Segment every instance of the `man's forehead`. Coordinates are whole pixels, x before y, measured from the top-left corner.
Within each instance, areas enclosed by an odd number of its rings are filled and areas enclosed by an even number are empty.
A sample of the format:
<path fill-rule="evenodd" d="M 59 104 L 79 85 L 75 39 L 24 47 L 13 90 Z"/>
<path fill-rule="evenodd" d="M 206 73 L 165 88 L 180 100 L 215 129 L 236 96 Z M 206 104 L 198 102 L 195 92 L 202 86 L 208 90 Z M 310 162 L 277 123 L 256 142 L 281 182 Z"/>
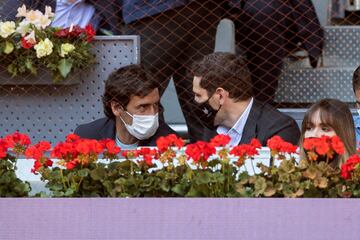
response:
<path fill-rule="evenodd" d="M 133 95 L 130 97 L 130 101 L 133 102 L 138 105 L 143 104 L 155 103 L 160 101 L 160 98 L 159 93 L 157 88 L 156 88 L 147 95 L 145 96 L 139 96 Z"/>

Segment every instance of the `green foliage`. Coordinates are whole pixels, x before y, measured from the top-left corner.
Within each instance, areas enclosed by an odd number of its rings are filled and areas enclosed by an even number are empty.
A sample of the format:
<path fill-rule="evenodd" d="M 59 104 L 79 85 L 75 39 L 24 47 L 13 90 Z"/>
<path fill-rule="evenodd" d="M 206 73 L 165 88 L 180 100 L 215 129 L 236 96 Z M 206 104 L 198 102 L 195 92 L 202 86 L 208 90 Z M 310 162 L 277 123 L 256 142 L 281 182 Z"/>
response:
<path fill-rule="evenodd" d="M 253 197 L 341 197 L 342 195 L 341 189 L 342 189 L 344 182 L 340 177 L 340 169 L 334 169 L 328 164 L 324 162 L 314 162 L 302 161 L 298 165 L 294 159 L 285 160 L 282 160 L 279 167 L 274 166 L 270 167 L 260 164 L 257 166 L 261 169 L 261 173 L 254 176 L 248 176 L 243 174 L 237 184 L 237 190 L 242 196 Z"/>
<path fill-rule="evenodd" d="M 17 177 L 15 173 L 16 168 L 15 164 L 17 160 L 13 157 L 9 155 L 8 154 L 5 158 L 1 159 L 0 160 L 0 197 L 26 197 L 31 190 L 30 185 L 28 182 L 24 182 L 18 178 Z"/>

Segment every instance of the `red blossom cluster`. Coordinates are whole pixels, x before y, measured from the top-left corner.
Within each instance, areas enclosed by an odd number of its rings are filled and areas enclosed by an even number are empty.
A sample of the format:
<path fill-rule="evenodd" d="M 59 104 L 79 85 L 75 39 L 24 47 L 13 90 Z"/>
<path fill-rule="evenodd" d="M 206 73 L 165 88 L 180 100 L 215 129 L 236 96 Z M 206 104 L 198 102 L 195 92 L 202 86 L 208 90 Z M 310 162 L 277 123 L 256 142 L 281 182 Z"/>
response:
<path fill-rule="evenodd" d="M 74 38 L 78 37 L 83 34 L 85 34 L 88 42 L 91 42 L 96 33 L 92 25 L 88 25 L 84 28 L 79 27 L 79 26 L 76 25 L 68 28 L 61 29 L 55 32 L 54 35 L 55 36 L 59 38 Z"/>
<path fill-rule="evenodd" d="M 74 134 L 69 134 L 66 138 L 66 142 L 61 142 L 56 145 L 51 153 L 51 157 L 61 159 L 60 164 L 64 165 L 67 169 L 71 170 L 79 164 L 84 165 L 97 161 L 98 155 L 103 153 L 104 157 L 115 158 L 118 153 L 120 152 L 120 148 L 116 146 L 114 140 L 108 139 L 102 140 L 100 141 L 92 139 L 83 139 L 78 136 Z"/>
<path fill-rule="evenodd" d="M 279 154 L 280 155 L 286 154 L 286 153 L 290 154 L 292 153 L 296 153 L 297 147 L 297 146 L 285 141 L 279 136 L 275 136 L 267 140 L 267 145 L 271 151 L 271 155 L 274 156 Z"/>
<path fill-rule="evenodd" d="M 246 159 L 246 158 L 250 157 L 250 158 L 255 156 L 259 154 L 258 151 L 258 149 L 262 147 L 262 146 L 259 140 L 254 138 L 254 139 L 251 140 L 250 144 L 242 144 L 233 148 L 230 152 L 230 154 L 231 154 L 238 157 L 238 160 L 236 164 L 239 166 L 243 165 Z"/>
<path fill-rule="evenodd" d="M 159 153 L 157 149 L 152 149 L 147 147 L 143 147 L 143 148 L 135 150 L 126 150 L 122 152 L 122 156 L 126 158 L 127 159 L 139 158 L 140 160 L 141 158 L 144 159 L 137 162 L 140 164 L 145 163 L 146 166 L 153 166 L 153 160 L 159 158 Z"/>
<path fill-rule="evenodd" d="M 227 135 L 223 134 L 220 134 L 214 137 L 210 140 L 210 144 L 215 147 L 224 147 L 231 141 L 231 137 Z"/>
<path fill-rule="evenodd" d="M 27 148 L 25 152 L 25 154 L 26 158 L 35 160 L 33 168 L 30 170 L 35 174 L 37 174 L 40 168 L 43 167 L 51 167 L 53 163 L 46 155 L 45 157 L 45 152 L 50 151 L 51 147 L 50 143 L 46 141 L 40 141 L 40 142 L 34 145 Z"/>
<path fill-rule="evenodd" d="M 176 147 L 180 148 L 184 146 L 184 144 L 185 144 L 183 139 L 179 138 L 174 134 L 171 134 L 165 137 L 162 136 L 157 139 L 156 143 L 157 147 L 160 152 L 164 152 L 168 150 L 170 146 L 171 147 Z"/>
<path fill-rule="evenodd" d="M 360 157 L 357 155 L 352 155 L 341 167 L 341 174 L 342 178 L 346 180 L 351 178 L 352 174 L 354 171 L 356 169 L 360 167 Z"/>
<path fill-rule="evenodd" d="M 6 143 L 4 139 L 0 139 L 0 159 L 2 159 L 6 157 L 7 156 L 8 148 Z"/>
<path fill-rule="evenodd" d="M 333 157 L 334 153 L 336 153 L 340 155 L 344 154 L 345 150 L 343 142 L 342 142 L 338 136 L 331 136 L 333 137 L 326 136 L 322 136 L 319 138 L 314 138 L 316 137 L 309 138 L 305 138 L 303 143 L 303 147 L 308 153 L 308 157 L 310 161 L 316 161 L 319 155 L 324 156 L 325 156 L 330 159 Z"/>
<path fill-rule="evenodd" d="M 198 142 L 191 144 L 187 145 L 185 152 L 185 155 L 186 153 L 188 159 L 192 158 L 195 163 L 205 163 L 211 155 L 215 154 L 216 153 L 216 149 L 215 148 L 212 144 L 202 141 L 198 141 Z"/>
<path fill-rule="evenodd" d="M 30 137 L 29 139 L 28 135 L 19 133 L 20 132 L 15 132 L 15 133 L 5 136 L 3 140 L 1 141 L 2 149 L 7 151 L 8 148 L 10 148 L 17 154 L 23 154 L 28 146 L 31 144 Z"/>

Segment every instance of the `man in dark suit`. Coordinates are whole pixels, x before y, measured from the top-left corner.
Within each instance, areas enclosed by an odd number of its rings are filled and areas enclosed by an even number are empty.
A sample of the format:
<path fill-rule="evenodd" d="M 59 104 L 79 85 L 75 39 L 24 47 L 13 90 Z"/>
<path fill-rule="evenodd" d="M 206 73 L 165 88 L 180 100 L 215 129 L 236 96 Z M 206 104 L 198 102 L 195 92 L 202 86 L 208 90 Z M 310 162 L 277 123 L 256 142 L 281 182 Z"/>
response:
<path fill-rule="evenodd" d="M 122 30 L 124 34 L 130 34 L 140 35 L 141 39 L 141 61 L 148 66 L 160 81 L 160 94 L 161 96 L 168 84 L 169 80 L 173 77 L 174 82 L 180 105 L 183 112 L 188 128 L 191 141 L 203 134 L 203 128 L 197 117 L 192 114 L 193 104 L 189 99 L 192 99 L 191 84 L 192 79 L 187 74 L 189 68 L 194 60 L 200 59 L 205 55 L 213 52 L 215 41 L 216 27 L 224 13 L 221 5 L 226 1 L 220 0 L 170 0 L 156 1 L 134 0 L 122 0 L 123 11 L 122 12 L 125 25 Z"/>
<path fill-rule="evenodd" d="M 155 146 L 157 137 L 164 136 L 175 133 L 170 127 L 158 118 L 160 97 L 158 87 L 158 82 L 153 79 L 140 65 L 130 65 L 114 71 L 109 77 L 105 83 L 105 90 L 102 99 L 106 117 L 94 121 L 90 123 L 78 126 L 75 131 L 76 134 L 84 138 L 89 138 L 98 140 L 107 138 L 114 139 L 118 145 L 123 149 L 132 149 L 141 146 Z"/>
<path fill-rule="evenodd" d="M 193 91 L 195 95 L 195 101 L 198 105 L 198 110 L 193 112 L 200 117 L 208 129 L 206 132 L 207 140 L 217 134 L 228 134 L 231 138 L 230 144 L 233 146 L 240 144 L 249 143 L 253 137 L 259 139 L 262 145 L 266 145 L 268 139 L 276 135 L 280 136 L 285 140 L 294 144 L 298 144 L 300 132 L 295 120 L 267 104 L 262 103 L 256 100 L 252 96 L 252 85 L 248 68 L 244 59 L 229 53 L 214 53 L 204 57 L 201 61 L 197 62 L 193 65 L 192 72 L 194 76 L 193 83 Z"/>
<path fill-rule="evenodd" d="M 278 84 L 278 79 L 283 67 L 283 59 L 292 52 L 301 49 L 307 50 L 311 66 L 315 68 L 318 64 L 318 60 L 322 54 L 324 39 L 323 30 L 317 17 L 316 12 L 311 0 L 229 0 L 231 14 L 236 26 L 236 38 L 239 47 L 244 50 L 249 61 L 249 69 L 252 75 L 252 80 L 254 87 L 254 96 L 259 100 L 266 102 L 273 102 Z"/>
<path fill-rule="evenodd" d="M 56 15 L 57 7 L 61 5 L 62 11 L 66 10 L 66 4 L 77 4 L 79 5 L 75 8 L 68 7 L 72 11 L 71 15 L 76 17 L 76 19 L 65 19 L 71 21 L 76 22 L 82 19 L 77 19 L 76 11 L 84 17 L 84 13 L 92 14 L 92 16 L 88 23 L 93 25 L 98 30 L 97 33 L 100 34 L 120 34 L 121 12 L 121 6 L 117 0 L 68 0 L 67 2 L 62 0 L 61 1 L 57 0 L 6 0 L 2 5 L 3 7 L 0 13 L 0 18 L 8 20 L 14 20 L 17 13 L 17 9 L 24 4 L 28 9 L 39 10 L 43 12 L 45 11 L 45 6 L 50 6 Z M 90 6 L 94 8 L 94 13 L 90 10 L 88 10 Z"/>

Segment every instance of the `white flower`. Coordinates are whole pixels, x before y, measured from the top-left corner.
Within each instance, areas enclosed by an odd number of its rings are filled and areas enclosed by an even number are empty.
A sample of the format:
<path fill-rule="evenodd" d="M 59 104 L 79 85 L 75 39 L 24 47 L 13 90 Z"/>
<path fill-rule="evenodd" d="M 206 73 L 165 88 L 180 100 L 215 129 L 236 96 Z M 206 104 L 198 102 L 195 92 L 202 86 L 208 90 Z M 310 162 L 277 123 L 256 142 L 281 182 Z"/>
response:
<path fill-rule="evenodd" d="M 15 32 L 15 22 L 11 21 L 7 21 L 5 22 L 0 22 L 0 36 L 4 38 L 6 38 L 10 35 Z"/>
<path fill-rule="evenodd" d="M 26 19 L 29 23 L 37 25 L 41 16 L 43 16 L 43 14 L 38 10 L 35 11 L 33 10 L 27 12 L 25 18 L 26 16 Z"/>
<path fill-rule="evenodd" d="M 47 37 L 45 40 L 41 40 L 39 43 L 34 46 L 34 48 L 36 51 L 37 57 L 40 58 L 49 55 L 53 52 L 53 44 Z"/>
<path fill-rule="evenodd" d="M 23 21 L 21 21 L 16 29 L 16 32 L 20 33 L 23 37 L 24 36 L 31 31 L 30 24 L 25 18 Z"/>
<path fill-rule="evenodd" d="M 50 6 L 46 6 L 45 9 L 45 14 L 44 15 L 49 18 L 50 18 L 54 17 L 54 13 L 52 12 L 52 8 Z"/>
<path fill-rule="evenodd" d="M 17 13 L 16 17 L 26 17 L 27 13 L 27 10 L 25 4 L 24 4 L 19 8 L 17 9 Z"/>
<path fill-rule="evenodd" d="M 39 20 L 36 25 L 37 29 L 38 28 L 44 29 L 51 24 L 51 20 L 46 16 L 42 15 L 44 16 L 40 16 Z"/>
<path fill-rule="evenodd" d="M 75 48 L 75 46 L 74 45 L 69 43 L 64 43 L 66 44 L 61 44 L 61 48 L 60 55 L 61 57 L 65 57 L 68 53 L 72 52 Z"/>
<path fill-rule="evenodd" d="M 29 35 L 25 37 L 25 40 L 29 43 L 33 45 L 36 44 L 35 31 L 32 31 Z"/>

